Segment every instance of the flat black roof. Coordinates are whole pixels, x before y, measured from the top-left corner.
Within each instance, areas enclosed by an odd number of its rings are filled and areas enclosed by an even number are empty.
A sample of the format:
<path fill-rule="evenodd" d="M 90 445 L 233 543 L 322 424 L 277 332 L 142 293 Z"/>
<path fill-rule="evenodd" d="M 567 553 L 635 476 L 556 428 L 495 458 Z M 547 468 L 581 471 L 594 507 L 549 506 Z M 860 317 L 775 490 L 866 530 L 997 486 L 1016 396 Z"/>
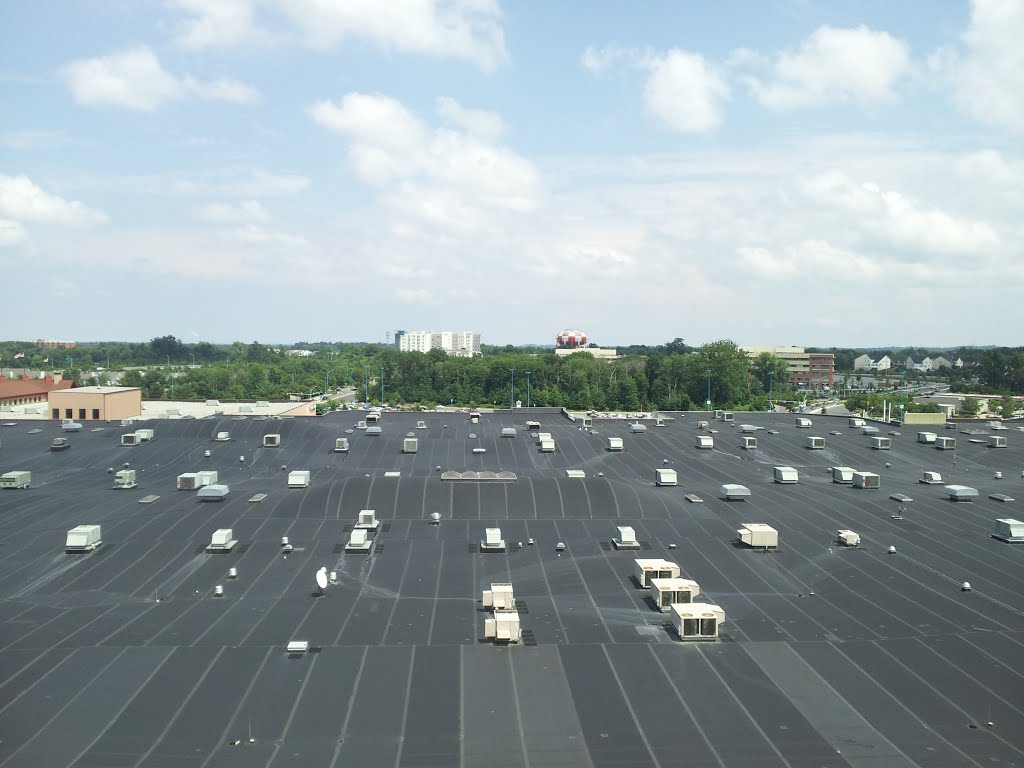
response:
<path fill-rule="evenodd" d="M 354 429 L 359 412 L 294 420 L 224 419 L 149 421 L 126 427 L 85 422 L 82 432 L 63 434 L 52 421 L 0 427 L 0 471 L 31 470 L 31 488 L 0 491 L 0 766 L 112 767 L 259 766 L 980 766 L 1024 764 L 1024 548 L 989 537 L 996 517 L 1024 518 L 1024 432 L 1012 429 L 976 435 L 937 427 L 880 427 L 893 446 L 882 452 L 844 419 L 812 416 L 812 429 L 796 428 L 794 416 L 736 413 L 736 427 L 713 421 L 715 449 L 696 449 L 698 414 L 684 414 L 634 435 L 625 421 L 594 420 L 593 433 L 559 414 L 524 411 L 490 415 L 385 413 L 379 437 Z M 632 579 L 636 556 L 672 559 L 728 616 L 717 642 L 681 642 Z M 491 582 L 512 582 L 532 643 L 503 647 L 484 641 L 481 593 Z M 174 486 L 177 474 L 213 469 L 231 490 L 223 503 L 202 502 Z M 373 508 L 383 524 L 368 555 L 343 553 L 352 523 L 363 508 Z M 768 523 L 779 531 L 779 549 L 768 554 L 738 546 L 735 530 L 744 522 Z M 65 554 L 65 531 L 88 522 L 102 524 L 103 545 L 90 555 Z M 881 489 L 863 490 L 833 483 L 827 469 L 837 464 L 879 473 Z M 926 469 L 980 491 L 974 503 L 952 503 L 939 486 L 918 483 Z M 516 482 L 441 481 L 439 469 L 515 472 Z M 228 555 L 205 553 L 217 528 L 231 528 L 240 544 Z M 524 425 L 536 417 L 557 442 L 555 454 L 542 453 Z M 500 526 L 509 551 L 481 554 L 478 543 L 490 526 Z M 610 548 L 617 524 L 635 528 L 640 552 Z M 111 472 L 128 465 L 137 471 L 138 488 L 113 491 Z M 916 442 L 917 431 L 957 438 L 955 453 Z M 155 441 L 122 448 L 120 434 L 142 427 L 155 429 Z M 753 493 L 746 502 L 719 499 L 722 483 L 744 483 Z M 317 597 L 314 574 L 321 566 L 338 573 L 338 582 Z M 862 534 L 861 548 L 843 549 L 833 540 L 841 527 Z M 757 450 L 740 449 L 740 422 L 756 425 Z M 799 485 L 774 484 L 777 464 L 799 469 Z M 677 469 L 678 487 L 655 487 L 658 467 Z M 289 470 L 310 470 L 309 488 L 287 489 Z M 312 652 L 293 659 L 284 650 L 290 640 L 309 641 Z M 408 432 L 419 439 L 415 455 L 401 452 Z M 262 448 L 264 433 L 282 434 L 280 447 Z M 1007 448 L 988 448 L 986 434 L 1006 436 Z M 625 439 L 622 453 L 605 450 L 609 435 Z M 825 437 L 824 450 L 804 448 L 809 435 Z M 69 437 L 70 450 L 50 452 L 56 436 Z M 335 438 L 348 436 L 350 452 L 334 453 Z M 283 557 L 280 537 L 289 537 L 293 552 Z M 212 441 L 217 431 L 231 431 L 231 442 Z M 992 492 L 1018 498 L 1015 503 L 991 500 Z M 586 479 L 566 478 L 565 469 L 581 469 Z"/>

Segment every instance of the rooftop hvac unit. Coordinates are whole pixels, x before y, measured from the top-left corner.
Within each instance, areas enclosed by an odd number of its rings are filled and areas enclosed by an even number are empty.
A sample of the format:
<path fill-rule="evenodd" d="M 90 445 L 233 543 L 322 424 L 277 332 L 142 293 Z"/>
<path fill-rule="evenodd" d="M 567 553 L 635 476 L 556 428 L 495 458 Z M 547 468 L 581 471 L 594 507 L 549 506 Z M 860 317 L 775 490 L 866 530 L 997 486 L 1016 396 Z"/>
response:
<path fill-rule="evenodd" d="M 737 532 L 739 541 L 750 547 L 757 548 L 776 548 L 778 545 L 778 534 L 777 530 L 766 524 L 760 523 L 745 523 Z"/>
<path fill-rule="evenodd" d="M 358 514 L 357 521 L 355 528 L 360 529 L 375 530 L 379 527 L 379 522 L 376 517 L 375 510 L 371 509 L 363 509 Z"/>
<path fill-rule="evenodd" d="M 855 488 L 868 489 L 878 489 L 880 486 L 880 476 L 875 473 L 864 471 L 855 471 L 853 474 L 853 485 Z"/>
<path fill-rule="evenodd" d="M 475 447 L 471 450 L 473 454 L 482 454 L 486 453 L 486 449 L 482 447 Z"/>
<path fill-rule="evenodd" d="M 407 437 L 403 439 L 403 453 L 410 454 L 417 453 L 418 447 L 418 439 L 414 437 Z"/>
<path fill-rule="evenodd" d="M 631 433 L 637 434 L 641 434 L 647 431 L 647 425 L 637 422 L 630 424 L 630 429 Z"/>
<path fill-rule="evenodd" d="M 987 446 L 991 448 L 1007 448 L 1007 443 L 1006 438 L 1002 436 L 992 435 L 988 437 Z"/>
<path fill-rule="evenodd" d="M 752 450 L 757 449 L 757 438 L 752 436 L 742 436 L 740 446 L 743 449 L 748 450 Z"/>
<path fill-rule="evenodd" d="M 218 431 L 215 436 L 213 440 L 220 442 L 225 442 L 231 440 L 230 432 L 226 431 Z"/>
<path fill-rule="evenodd" d="M 152 441 L 154 438 L 154 429 L 140 429 L 135 432 L 138 442 L 143 442 Z"/>
<path fill-rule="evenodd" d="M 592 427 L 593 424 L 592 417 L 588 416 L 583 416 L 579 418 L 580 425 L 585 428 Z"/>
<path fill-rule="evenodd" d="M 806 448 L 812 450 L 820 450 L 824 448 L 825 442 L 823 437 L 811 436 L 806 438 L 805 445 Z"/>
<path fill-rule="evenodd" d="M 937 437 L 936 433 L 923 431 L 925 432 L 917 432 L 917 442 L 922 443 L 930 444 L 935 443 Z"/>
<path fill-rule="evenodd" d="M 116 472 L 114 476 L 114 487 L 117 489 L 130 489 L 137 486 L 136 477 L 136 471 L 133 469 L 124 469 Z"/>
<path fill-rule="evenodd" d="M 350 532 L 350 538 L 343 550 L 348 553 L 364 553 L 369 551 L 372 543 L 368 536 L 367 529 L 355 528 Z"/>
<path fill-rule="evenodd" d="M 651 579 L 672 579 L 680 577 L 681 573 L 680 567 L 676 563 L 658 558 L 650 558 L 646 559 L 638 559 L 634 561 L 636 569 L 635 573 L 637 582 L 641 588 L 646 589 L 651 588 Z"/>
<path fill-rule="evenodd" d="M 50 451 L 60 451 L 65 450 L 70 447 L 70 442 L 65 438 L 59 437 L 51 439 Z"/>
<path fill-rule="evenodd" d="M 548 439 L 546 440 L 542 440 L 540 444 L 540 451 L 547 453 L 552 453 L 556 451 L 555 441 L 552 439 Z"/>
<path fill-rule="evenodd" d="M 1017 543 L 1024 542 L 1024 522 L 1014 519 L 1005 518 L 1003 519 L 996 519 L 992 536 L 1000 540 L 1010 543 Z"/>
<path fill-rule="evenodd" d="M 121 435 L 121 446 L 133 446 L 137 445 L 139 441 L 136 433 L 132 432 L 133 433 L 126 433 Z"/>
<path fill-rule="evenodd" d="M 612 539 L 612 544 L 616 549 L 625 550 L 635 550 L 640 548 L 639 542 L 636 540 L 634 528 L 628 526 L 616 526 L 617 537 Z"/>
<path fill-rule="evenodd" d="M 79 525 L 67 532 L 66 539 L 65 551 L 69 553 L 75 553 L 88 552 L 94 550 L 102 544 L 101 525 Z"/>
<path fill-rule="evenodd" d="M 586 474 L 584 470 L 574 469 L 568 469 L 564 471 L 567 478 L 582 479 L 586 478 Z"/>
<path fill-rule="evenodd" d="M 671 605 L 674 627 L 681 640 L 715 640 L 719 637 L 719 626 L 725 623 L 725 613 L 721 608 L 713 604 L 701 603 Z"/>
<path fill-rule="evenodd" d="M 340 453 L 344 453 L 348 452 L 349 448 L 349 439 L 346 437 L 341 437 L 336 439 L 335 445 L 334 452 Z"/>
<path fill-rule="evenodd" d="M 853 531 L 844 529 L 837 530 L 837 543 L 843 546 L 850 547 L 858 547 L 861 542 L 861 538 L 859 534 Z"/>
<path fill-rule="evenodd" d="M 297 470 L 288 472 L 287 485 L 288 488 L 305 488 L 309 486 L 311 481 L 311 472 L 307 470 Z"/>
<path fill-rule="evenodd" d="M 860 418 L 848 418 L 848 426 L 851 428 L 860 428 L 866 425 L 865 419 Z"/>
<path fill-rule="evenodd" d="M 676 470 L 668 468 L 656 468 L 655 473 L 655 482 L 656 486 L 676 486 L 678 483 Z"/>
<path fill-rule="evenodd" d="M 513 586 L 511 583 L 492 583 L 489 590 L 484 590 L 482 594 L 482 603 L 485 608 L 490 608 L 496 611 L 507 611 L 516 609 Z"/>
<path fill-rule="evenodd" d="M 373 425 L 375 426 L 368 426 L 366 429 L 365 434 L 369 436 L 380 436 L 382 433 L 382 428 L 379 426 Z"/>
<path fill-rule="evenodd" d="M 512 427 L 506 427 L 501 430 L 501 437 L 506 438 L 513 438 L 517 436 L 517 430 Z"/>
<path fill-rule="evenodd" d="M 607 450 L 611 452 L 620 452 L 624 450 L 624 445 L 622 437 L 609 437 L 607 440 Z"/>
<path fill-rule="evenodd" d="M 199 478 L 197 473 L 184 473 L 177 476 L 176 481 L 176 486 L 177 490 L 194 491 L 200 487 Z"/>
<path fill-rule="evenodd" d="M 878 450 L 891 450 L 891 439 L 887 437 L 876 436 L 871 439 L 871 448 Z"/>
<path fill-rule="evenodd" d="M 71 421 L 65 421 L 61 426 L 62 431 L 74 432 L 75 431 L 81 431 L 82 427 L 82 424 Z"/>
<path fill-rule="evenodd" d="M 660 416 L 656 416 L 654 426 L 657 427 L 664 427 L 665 425 L 664 417 Z"/>
<path fill-rule="evenodd" d="M 971 502 L 979 496 L 979 492 L 976 488 L 960 485 L 946 485 L 944 489 L 951 500 L 959 502 Z"/>
<path fill-rule="evenodd" d="M 747 434 L 751 434 L 756 432 L 760 429 L 758 426 L 750 424 L 741 424 L 740 429 L 741 433 Z"/>
<path fill-rule="evenodd" d="M 940 450 L 955 450 L 956 444 L 956 438 L 950 437 L 937 437 L 935 443 L 935 447 Z"/>
<path fill-rule="evenodd" d="M 733 412 L 723 411 L 721 415 L 722 422 L 734 422 L 734 416 Z"/>
<path fill-rule="evenodd" d="M 541 422 L 534 420 L 530 420 L 526 422 L 526 427 L 528 431 L 538 431 L 541 426 Z"/>
<path fill-rule="evenodd" d="M 750 490 L 745 486 L 737 484 L 723 484 L 720 488 L 720 493 L 723 498 L 728 501 L 745 499 L 751 496 Z"/>
<path fill-rule="evenodd" d="M 197 472 L 200 487 L 214 484 L 218 482 L 218 472 L 211 470 Z"/>
<path fill-rule="evenodd" d="M 724 411 L 717 409 L 713 411 L 713 418 L 717 420 L 721 420 Z"/>
<path fill-rule="evenodd" d="M 264 447 L 278 447 L 281 443 L 281 434 L 264 434 L 262 443 Z"/>
<path fill-rule="evenodd" d="M 861 433 L 864 435 L 874 435 L 879 433 L 879 428 L 875 426 L 863 426 L 861 429 Z"/>
<path fill-rule="evenodd" d="M 358 420 L 356 424 L 356 429 L 365 430 L 367 427 L 367 422 L 364 420 Z"/>
<path fill-rule="evenodd" d="M 922 479 L 918 482 L 925 484 L 940 484 L 943 482 L 941 473 L 933 471 L 924 471 Z"/>
<path fill-rule="evenodd" d="M 844 466 L 836 466 L 831 468 L 832 480 L 834 483 L 845 484 L 852 484 L 853 480 L 853 475 L 855 471 L 853 468 Z"/>
<path fill-rule="evenodd" d="M 945 424 L 945 428 L 948 429 L 952 429 L 954 430 L 958 428 L 958 426 L 956 422 L 951 421 L 947 421 Z"/>
<path fill-rule="evenodd" d="M 369 412 L 366 416 L 366 420 L 368 424 L 375 423 L 379 422 L 380 418 L 380 413 L 375 411 Z"/>
<path fill-rule="evenodd" d="M 211 553 L 226 553 L 231 551 L 238 542 L 233 537 L 233 533 L 232 529 L 226 528 L 215 530 L 211 538 L 211 543 L 206 547 L 206 552 Z"/>
<path fill-rule="evenodd" d="M 220 401 L 215 399 L 207 399 L 204 404 L 205 406 L 210 407 L 220 407 Z"/>
<path fill-rule="evenodd" d="M 696 447 L 699 449 L 713 449 L 714 445 L 714 438 L 710 435 L 698 435 L 696 438 Z"/>
<path fill-rule="evenodd" d="M 690 604 L 700 593 L 700 588 L 697 582 L 679 577 L 667 578 L 655 578 L 649 579 L 651 595 L 657 609 L 662 612 L 670 612 L 672 604 Z"/>
<path fill-rule="evenodd" d="M 480 549 L 484 552 L 504 552 L 506 548 L 506 542 L 502 539 L 500 528 L 485 528 L 485 539 L 480 542 Z"/>
<path fill-rule="evenodd" d="M 223 501 L 229 493 L 229 486 L 222 484 L 213 484 L 200 488 L 197 493 L 197 498 L 202 501 Z"/>
<path fill-rule="evenodd" d="M 809 428 L 813 425 L 811 419 L 803 417 L 798 417 L 795 421 L 797 428 Z"/>
<path fill-rule="evenodd" d="M 484 635 L 486 639 L 492 639 L 497 643 L 518 643 L 521 639 L 521 630 L 519 614 L 515 611 L 504 611 L 495 613 L 493 617 L 485 619 Z"/>
<path fill-rule="evenodd" d="M 270 406 L 269 401 L 263 400 L 258 400 L 254 402 L 254 407 L 259 408 L 269 408 Z"/>
<path fill-rule="evenodd" d="M 787 466 L 781 466 L 779 467 L 774 467 L 774 482 L 781 484 L 796 484 L 799 480 L 798 472 L 795 468 Z"/>
<path fill-rule="evenodd" d="M 547 432 L 541 432 L 537 434 L 537 438 L 538 444 L 545 440 L 549 440 L 553 439 L 551 433 Z"/>
<path fill-rule="evenodd" d="M 478 414 L 471 414 L 470 416 L 470 420 L 472 424 L 477 424 L 479 423 L 480 415 Z"/>

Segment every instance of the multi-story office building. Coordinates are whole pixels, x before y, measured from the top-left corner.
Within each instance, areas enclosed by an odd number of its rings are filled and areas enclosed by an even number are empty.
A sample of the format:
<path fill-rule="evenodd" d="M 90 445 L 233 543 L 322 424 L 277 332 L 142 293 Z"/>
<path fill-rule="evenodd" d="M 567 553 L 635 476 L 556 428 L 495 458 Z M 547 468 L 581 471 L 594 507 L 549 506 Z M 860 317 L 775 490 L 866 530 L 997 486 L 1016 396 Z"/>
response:
<path fill-rule="evenodd" d="M 472 356 L 481 354 L 480 343 L 480 334 L 469 331 L 450 331 L 444 332 L 422 331 L 405 331 L 398 337 L 399 351 L 412 351 L 427 352 L 435 348 L 441 348 L 450 355 L 457 356 Z"/>
<path fill-rule="evenodd" d="M 769 352 L 787 363 L 790 383 L 797 387 L 813 389 L 833 388 L 834 384 L 835 361 L 833 353 L 807 353 L 802 346 L 749 346 L 743 348 L 751 360 L 755 359 L 760 353 Z"/>

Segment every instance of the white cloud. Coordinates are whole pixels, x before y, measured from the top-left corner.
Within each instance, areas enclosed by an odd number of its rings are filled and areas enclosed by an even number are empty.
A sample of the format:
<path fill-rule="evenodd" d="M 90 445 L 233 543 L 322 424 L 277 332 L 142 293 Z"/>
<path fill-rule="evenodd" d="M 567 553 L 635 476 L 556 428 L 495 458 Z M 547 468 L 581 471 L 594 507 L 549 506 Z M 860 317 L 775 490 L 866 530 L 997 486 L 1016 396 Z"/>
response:
<path fill-rule="evenodd" d="M 818 174 L 806 180 L 803 189 L 808 198 L 826 207 L 837 208 L 860 218 L 862 227 L 896 244 L 916 249 L 923 249 L 934 254 L 967 254 L 982 253 L 999 245 L 1001 239 L 993 227 L 986 222 L 951 214 L 939 208 L 923 206 L 915 200 L 895 190 L 887 190 L 872 182 L 857 183 L 841 172 L 833 170 Z"/>
<path fill-rule="evenodd" d="M 106 221 L 105 214 L 90 208 L 78 201 L 68 201 L 58 196 L 49 194 L 25 176 L 21 175 L 15 177 L 0 174 L 0 212 L 16 220 L 26 222 L 52 223 L 76 226 L 94 225 Z"/>
<path fill-rule="evenodd" d="M 652 63 L 651 72 L 645 88 L 645 100 L 648 109 L 675 130 L 682 132 L 704 132 L 718 126 L 722 119 L 722 105 L 730 97 L 730 88 L 718 71 L 699 54 L 674 49 Z"/>
<path fill-rule="evenodd" d="M 463 107 L 450 97 L 442 97 L 437 100 L 437 110 L 440 117 L 481 139 L 489 141 L 496 141 L 501 138 L 504 130 L 502 119 L 497 113 L 489 111 L 469 109 Z"/>
<path fill-rule="evenodd" d="M 0 219 L 0 247 L 7 247 L 20 244 L 27 239 L 27 234 L 23 225 L 16 221 Z"/>
<path fill-rule="evenodd" d="M 972 0 L 970 23 L 963 37 L 966 50 L 961 54 L 952 50 L 939 51 L 931 60 L 932 67 L 948 78 L 956 101 L 977 120 L 1020 132 L 1024 131 L 1024 29 L 1024 4 L 1017 0 Z"/>
<path fill-rule="evenodd" d="M 111 105 L 144 111 L 153 111 L 167 101 L 191 98 L 244 104 L 258 101 L 259 95 L 251 86 L 232 79 L 201 81 L 189 75 L 179 78 L 163 69 L 155 54 L 147 47 L 143 46 L 105 56 L 73 61 L 64 69 L 63 74 L 77 103 L 90 106 Z"/>
<path fill-rule="evenodd" d="M 249 200 L 235 204 L 229 203 L 211 203 L 201 207 L 197 211 L 198 217 L 203 220 L 216 223 L 229 223 L 251 221 L 266 221 L 269 217 L 267 211 L 259 201 Z"/>
<path fill-rule="evenodd" d="M 622 64 L 633 67 L 648 68 L 658 57 L 652 49 L 642 49 L 616 46 L 612 45 L 600 48 L 590 47 L 586 48 L 582 57 L 583 67 L 594 74 L 599 74 L 615 65 Z"/>
<path fill-rule="evenodd" d="M 245 243 L 260 244 L 277 244 L 290 247 L 305 247 L 309 245 L 308 240 L 304 237 L 283 232 L 271 231 L 257 224 L 250 223 L 237 228 L 231 234 L 233 238 Z"/>
<path fill-rule="evenodd" d="M 767 83 L 755 78 L 749 79 L 756 96 L 764 106 L 773 109 L 788 109 L 818 106 L 833 103 L 851 102 L 864 106 L 872 106 L 892 102 L 896 97 L 896 85 L 909 73 L 911 65 L 909 45 L 885 32 L 872 30 L 862 25 L 854 28 L 836 28 L 825 25 L 819 28 L 806 39 L 797 51 L 782 51 L 774 59 L 771 78 Z M 749 61 L 748 54 L 740 60 Z"/>
<path fill-rule="evenodd" d="M 501 210 L 521 212 L 534 210 L 541 190 L 538 172 L 529 161 L 493 141 L 494 130 L 477 133 L 449 128 L 429 128 L 399 102 L 387 96 L 349 93 L 336 104 L 326 101 L 312 105 L 309 113 L 318 124 L 348 137 L 350 158 L 359 178 L 382 191 L 382 200 L 422 222 L 458 229 L 475 227 L 490 211 Z M 439 110 L 443 116 L 474 114 L 450 99 L 439 101 Z M 495 118 L 489 120 L 492 129 L 501 122 Z"/>
<path fill-rule="evenodd" d="M 178 45 L 191 49 L 200 49 L 210 47 L 226 47 L 257 42 L 267 39 L 268 34 L 253 23 L 253 3 L 249 0 L 170 0 L 170 6 L 191 15 L 180 23 L 181 30 L 177 38 Z"/>

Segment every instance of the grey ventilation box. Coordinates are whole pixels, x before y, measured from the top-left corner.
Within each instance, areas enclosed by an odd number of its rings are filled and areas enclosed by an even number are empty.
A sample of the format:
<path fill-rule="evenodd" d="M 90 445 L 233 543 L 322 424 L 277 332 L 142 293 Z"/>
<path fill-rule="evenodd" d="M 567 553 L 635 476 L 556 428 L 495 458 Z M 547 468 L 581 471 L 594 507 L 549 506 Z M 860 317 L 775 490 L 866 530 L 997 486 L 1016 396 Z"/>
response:
<path fill-rule="evenodd" d="M 65 551 L 69 553 L 85 553 L 90 552 L 100 546 L 102 542 L 101 525 L 79 525 L 67 532 L 66 539 Z"/>
<path fill-rule="evenodd" d="M 737 530 L 738 540 L 742 543 L 753 548 L 763 548 L 765 549 L 778 547 L 778 531 L 767 524 L 761 523 L 744 523 L 741 528 Z"/>
<path fill-rule="evenodd" d="M 1015 519 L 1007 518 L 996 519 L 992 536 L 997 539 L 1010 543 L 1020 543 L 1024 542 L 1024 522 Z"/>
<path fill-rule="evenodd" d="M 972 487 L 955 484 L 945 485 L 944 489 L 950 499 L 959 502 L 972 502 L 979 497 L 979 493 L 977 489 Z"/>
<path fill-rule="evenodd" d="M 638 434 L 646 433 L 647 429 L 646 425 L 638 422 L 636 422 L 630 425 L 630 429 L 631 433 Z"/>
<path fill-rule="evenodd" d="M 709 450 L 714 448 L 714 438 L 710 435 L 697 435 L 696 440 L 696 447 L 699 449 Z"/>
<path fill-rule="evenodd" d="M 678 481 L 676 470 L 669 468 L 655 468 L 655 482 L 656 486 L 678 486 Z"/>
<path fill-rule="evenodd" d="M 1007 448 L 1007 441 L 1005 437 L 996 435 L 989 435 L 987 441 L 987 446 L 991 448 Z"/>
<path fill-rule="evenodd" d="M 564 471 L 567 478 L 582 479 L 586 477 L 586 474 L 584 470 L 574 469 L 568 469 Z"/>
<path fill-rule="evenodd" d="M 799 475 L 797 469 L 789 466 L 779 466 L 774 468 L 774 482 L 780 484 L 795 484 L 799 482 Z"/>
<path fill-rule="evenodd" d="M 720 494 L 724 499 L 729 501 L 738 500 L 744 500 L 751 497 L 751 493 L 748 487 L 738 484 L 723 484 L 720 488 Z"/>
<path fill-rule="evenodd" d="M 214 441 L 221 442 L 225 442 L 231 440 L 230 432 L 226 431 L 218 431 L 214 437 Z"/>
<path fill-rule="evenodd" d="M 852 417 L 848 419 L 848 426 L 851 428 L 860 428 L 866 426 L 866 421 L 862 418 Z"/>
<path fill-rule="evenodd" d="M 517 432 L 515 428 L 511 427 L 506 427 L 501 430 L 501 437 L 506 438 L 513 438 L 517 436 Z"/>
<path fill-rule="evenodd" d="M 880 476 L 875 473 L 864 471 L 855 471 L 853 474 L 853 487 L 863 489 L 878 489 L 880 486 Z"/>
<path fill-rule="evenodd" d="M 483 552 L 505 552 L 506 548 L 506 542 L 502 538 L 500 528 L 487 528 L 485 531 L 485 539 L 480 541 L 480 550 Z"/>
<path fill-rule="evenodd" d="M 891 450 L 891 439 L 887 437 L 876 436 L 871 438 L 871 448 L 878 450 Z"/>
<path fill-rule="evenodd" d="M 339 453 L 345 453 L 349 451 L 349 439 L 346 437 L 339 437 L 341 438 L 336 438 L 334 452 Z"/>
<path fill-rule="evenodd" d="M 114 487 L 117 489 L 131 489 L 137 487 L 136 476 L 136 471 L 133 469 L 122 469 L 115 473 L 114 478 Z"/>
<path fill-rule="evenodd" d="M 624 445 L 622 437 L 607 437 L 607 450 L 610 452 L 620 452 L 624 450 Z"/>
<path fill-rule="evenodd" d="M 919 481 L 919 483 L 926 484 L 943 484 L 941 473 L 933 471 L 924 471 L 923 476 Z"/>
<path fill-rule="evenodd" d="M 932 444 L 936 442 L 937 437 L 936 433 L 932 432 L 923 431 L 917 433 L 917 442 L 922 443 L 928 444 Z"/>
<path fill-rule="evenodd" d="M 797 417 L 795 421 L 796 428 L 809 428 L 813 425 L 811 419 L 804 417 Z"/>
<path fill-rule="evenodd" d="M 639 542 L 636 540 L 634 528 L 628 526 L 616 526 L 617 538 L 612 538 L 612 544 L 616 549 L 625 550 L 635 550 L 640 548 Z"/>
<path fill-rule="evenodd" d="M 734 422 L 734 413 L 727 411 L 721 411 L 721 420 L 724 422 Z"/>
<path fill-rule="evenodd" d="M 855 470 L 853 468 L 845 466 L 835 466 L 830 468 L 833 483 L 842 484 L 852 484 Z"/>
<path fill-rule="evenodd" d="M 380 436 L 382 433 L 382 427 L 374 425 L 376 426 L 367 426 L 365 433 L 369 436 Z"/>
<path fill-rule="evenodd" d="M 757 449 L 757 438 L 752 436 L 741 436 L 740 448 L 747 450 L 752 450 Z"/>
<path fill-rule="evenodd" d="M 211 542 L 206 549 L 206 553 L 226 553 L 231 551 L 237 543 L 237 540 L 233 538 L 233 533 L 232 529 L 226 528 L 215 530 L 212 535 Z"/>
<path fill-rule="evenodd" d="M 875 426 L 866 425 L 861 428 L 861 433 L 864 435 L 875 435 L 879 433 L 879 428 Z"/>
<path fill-rule="evenodd" d="M 935 447 L 940 450 L 955 450 L 956 446 L 956 438 L 950 437 L 937 437 L 935 443 Z"/>
<path fill-rule="evenodd" d="M 824 438 L 819 436 L 811 436 L 806 438 L 805 443 L 805 447 L 810 450 L 820 450 L 824 448 L 825 444 Z"/>
<path fill-rule="evenodd" d="M 403 439 L 403 453 L 410 454 L 415 454 L 418 450 L 418 439 L 415 437 L 407 437 Z"/>
<path fill-rule="evenodd" d="M 263 447 L 279 447 L 281 443 L 281 434 L 264 434 L 262 442 Z"/>
<path fill-rule="evenodd" d="M 359 528 L 355 528 L 351 531 L 349 540 L 343 549 L 347 553 L 364 553 L 369 552 L 372 542 L 369 537 L 366 529 Z"/>
<path fill-rule="evenodd" d="M 371 509 L 363 509 L 358 514 L 357 523 L 355 524 L 355 528 L 369 530 L 377 530 L 379 526 L 379 522 L 376 517 L 375 510 Z"/>
<path fill-rule="evenodd" d="M 311 482 L 311 472 L 308 470 L 297 470 L 288 472 L 287 485 L 288 488 L 305 488 L 309 486 Z"/>
<path fill-rule="evenodd" d="M 222 484 L 211 484 L 200 488 L 196 494 L 198 499 L 202 501 L 212 501 L 210 502 L 222 501 L 226 498 L 229 492 L 229 486 Z"/>
<path fill-rule="evenodd" d="M 59 452 L 68 449 L 71 444 L 66 438 L 60 437 L 51 439 L 50 451 Z"/>

